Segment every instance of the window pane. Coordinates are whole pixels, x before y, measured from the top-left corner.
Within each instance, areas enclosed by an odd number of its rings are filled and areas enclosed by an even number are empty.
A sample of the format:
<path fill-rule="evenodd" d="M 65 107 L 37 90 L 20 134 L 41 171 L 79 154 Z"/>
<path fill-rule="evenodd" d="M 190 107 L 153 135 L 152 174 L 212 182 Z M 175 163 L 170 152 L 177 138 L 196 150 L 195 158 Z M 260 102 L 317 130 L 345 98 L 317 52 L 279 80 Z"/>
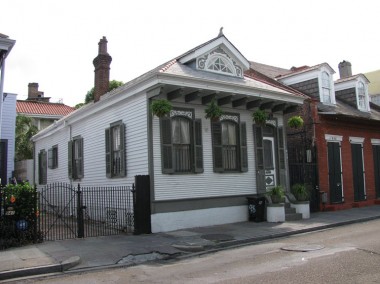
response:
<path fill-rule="evenodd" d="M 265 165 L 265 169 L 274 169 L 273 160 L 272 143 L 272 141 L 270 140 L 264 140 L 264 151 L 265 155 L 264 157 Z"/>
<path fill-rule="evenodd" d="M 120 150 L 120 128 L 118 125 L 117 127 L 113 127 L 112 129 L 112 133 L 113 149 L 111 150 Z"/>
<path fill-rule="evenodd" d="M 174 160 L 174 172 L 191 172 L 191 146 L 190 125 L 191 121 L 185 118 L 177 117 L 172 119 L 172 137 Z"/>

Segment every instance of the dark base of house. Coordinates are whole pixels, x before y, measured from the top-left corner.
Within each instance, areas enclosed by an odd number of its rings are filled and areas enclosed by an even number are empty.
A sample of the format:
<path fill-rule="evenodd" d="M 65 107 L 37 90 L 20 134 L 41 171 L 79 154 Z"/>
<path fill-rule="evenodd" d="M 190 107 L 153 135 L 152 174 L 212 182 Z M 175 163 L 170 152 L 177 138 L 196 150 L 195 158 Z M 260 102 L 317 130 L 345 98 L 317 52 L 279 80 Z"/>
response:
<path fill-rule="evenodd" d="M 329 204 L 321 205 L 320 208 L 321 211 L 332 211 L 345 210 L 354 208 L 358 208 L 363 207 L 375 205 L 380 205 L 380 199 L 377 199 L 373 200 L 368 200 L 355 202 L 349 203 Z"/>

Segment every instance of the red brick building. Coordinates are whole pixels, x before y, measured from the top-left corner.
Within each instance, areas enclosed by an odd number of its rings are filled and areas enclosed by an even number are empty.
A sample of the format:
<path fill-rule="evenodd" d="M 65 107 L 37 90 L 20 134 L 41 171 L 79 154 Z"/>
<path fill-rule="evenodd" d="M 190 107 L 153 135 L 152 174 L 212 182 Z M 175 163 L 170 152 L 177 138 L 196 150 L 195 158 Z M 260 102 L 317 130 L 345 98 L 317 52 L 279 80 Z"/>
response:
<path fill-rule="evenodd" d="M 368 80 L 363 74 L 352 75 L 350 62 L 343 61 L 339 65 L 340 78 L 334 82 L 332 77 L 335 72 L 326 62 L 312 67 L 304 66 L 297 68 L 293 67 L 289 70 L 252 62 L 250 67 L 273 78 L 286 85 L 304 93 L 310 98 L 295 112 L 287 116 L 301 115 L 305 122 L 302 129 L 288 129 L 288 154 L 290 173 L 290 185 L 300 182 L 308 183 L 312 192 L 311 201 L 311 211 L 324 210 L 336 210 L 369 205 L 380 202 L 380 108 L 369 102 L 368 91 Z"/>

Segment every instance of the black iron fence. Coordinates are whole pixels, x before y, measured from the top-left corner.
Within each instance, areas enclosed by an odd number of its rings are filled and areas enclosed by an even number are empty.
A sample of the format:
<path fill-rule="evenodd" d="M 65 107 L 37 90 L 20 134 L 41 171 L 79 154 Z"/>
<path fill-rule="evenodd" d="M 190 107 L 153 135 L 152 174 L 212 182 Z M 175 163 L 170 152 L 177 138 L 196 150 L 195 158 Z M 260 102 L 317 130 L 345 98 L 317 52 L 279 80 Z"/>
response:
<path fill-rule="evenodd" d="M 19 246 L 34 242 L 41 241 L 41 235 L 38 229 L 38 222 L 37 195 L 36 188 L 31 186 L 27 183 L 22 183 L 18 184 L 10 184 L 0 187 L 0 249 L 4 249 L 8 247 Z"/>
<path fill-rule="evenodd" d="M 39 227 L 45 240 L 53 240 L 112 235 L 119 234 L 125 232 L 133 232 L 134 228 L 133 197 L 134 191 L 134 185 L 130 186 L 102 187 L 81 187 L 79 184 L 75 186 L 65 183 L 55 183 L 45 186 L 39 190 Z"/>

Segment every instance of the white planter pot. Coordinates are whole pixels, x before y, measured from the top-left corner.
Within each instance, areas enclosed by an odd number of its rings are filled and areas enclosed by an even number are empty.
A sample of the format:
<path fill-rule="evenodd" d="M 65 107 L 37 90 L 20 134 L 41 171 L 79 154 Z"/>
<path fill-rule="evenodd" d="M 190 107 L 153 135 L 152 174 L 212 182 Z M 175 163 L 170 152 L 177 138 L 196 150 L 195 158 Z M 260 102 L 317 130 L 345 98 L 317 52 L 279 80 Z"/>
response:
<path fill-rule="evenodd" d="M 267 222 L 285 222 L 285 208 L 283 203 L 279 203 L 281 204 L 268 204 L 267 207 Z"/>
<path fill-rule="evenodd" d="M 309 219 L 310 217 L 310 205 L 309 201 L 305 201 L 303 202 L 293 203 L 292 202 L 291 207 L 296 209 L 296 213 L 301 213 L 303 219 Z"/>

